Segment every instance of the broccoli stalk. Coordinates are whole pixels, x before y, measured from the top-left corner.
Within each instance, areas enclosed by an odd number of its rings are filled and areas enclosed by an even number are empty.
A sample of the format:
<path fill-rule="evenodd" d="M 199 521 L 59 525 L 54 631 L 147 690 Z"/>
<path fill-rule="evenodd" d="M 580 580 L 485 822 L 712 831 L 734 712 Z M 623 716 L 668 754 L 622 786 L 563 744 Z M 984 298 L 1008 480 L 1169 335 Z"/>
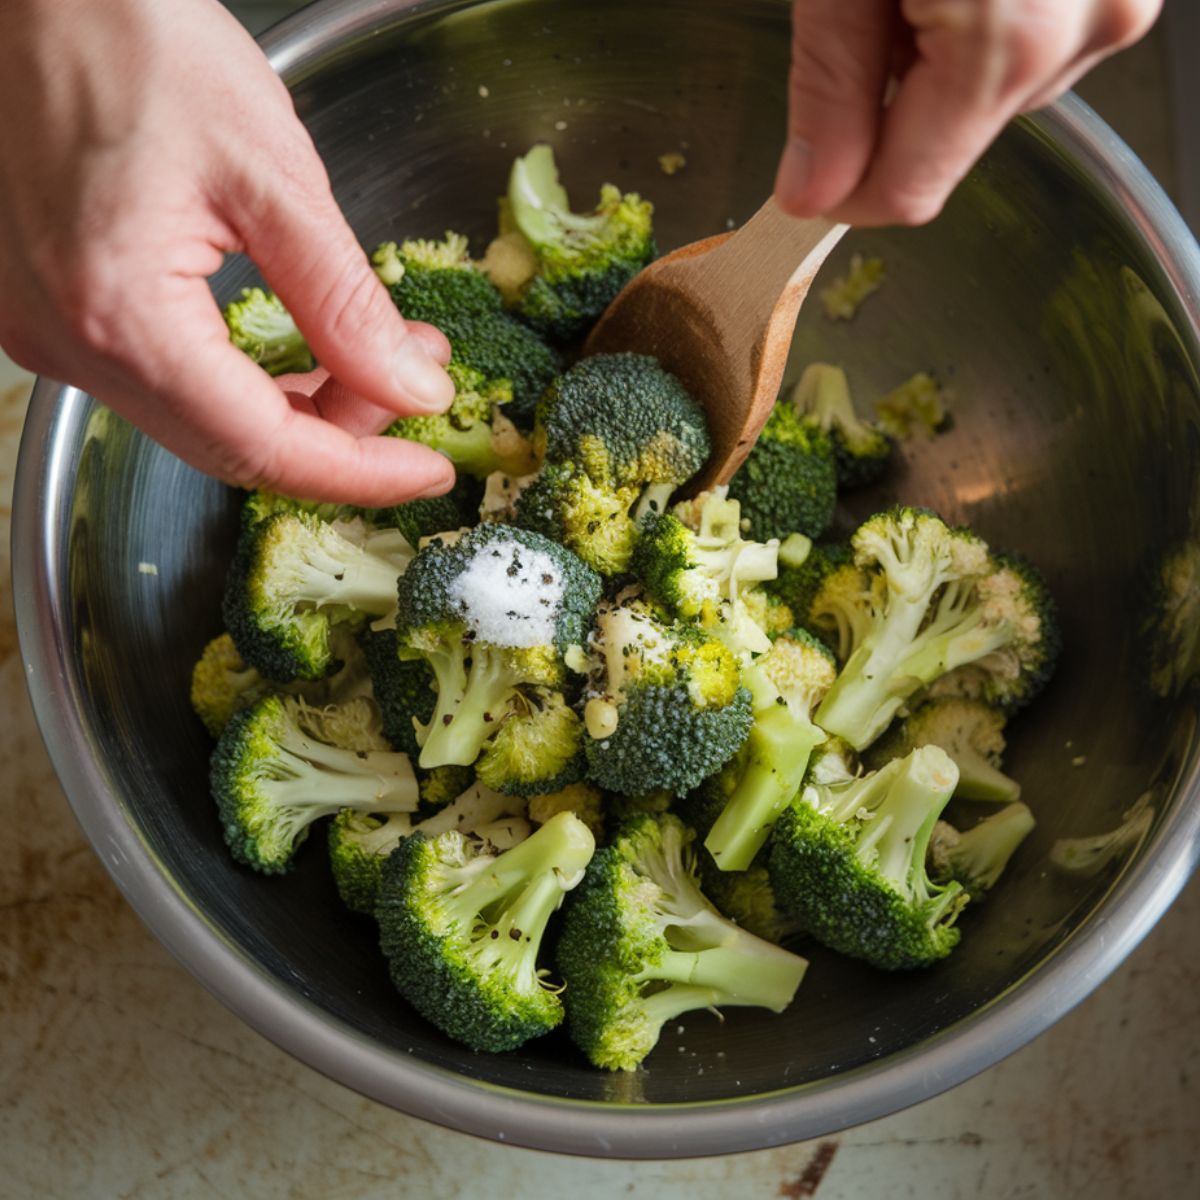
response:
<path fill-rule="evenodd" d="M 945 822 L 938 821 L 932 833 L 928 851 L 930 877 L 938 883 L 959 882 L 973 901 L 979 901 L 991 891 L 1019 846 L 1036 825 L 1032 813 L 1025 804 L 1018 802 L 1008 805 L 962 833 Z"/>
<path fill-rule="evenodd" d="M 598 851 L 566 909 L 557 960 L 566 985 L 565 997 L 570 1035 L 595 1065 L 609 1069 L 635 1069 L 655 1045 L 664 1023 L 694 1009 L 752 1005 L 780 1013 L 790 1003 L 805 973 L 807 961 L 744 931 L 721 915 L 699 890 L 691 848 L 692 834 L 675 816 L 644 814 L 625 823 L 610 847 Z"/>
<path fill-rule="evenodd" d="M 499 857 L 487 853 L 469 838 L 453 830 L 432 839 L 420 833 L 404 840 L 386 862 L 375 908 L 382 947 L 397 989 L 424 1017 L 448 1035 L 479 1051 L 507 1051 L 555 1027 L 563 1019 L 560 996 L 545 983 L 537 962 L 546 924 L 566 893 L 579 882 L 594 851 L 594 840 L 584 823 L 565 811 Z"/>
<path fill-rule="evenodd" d="M 938 747 L 926 746 L 876 772 L 838 784 L 807 786 L 776 823 L 769 862 L 770 878 L 781 907 L 795 917 L 807 931 L 828 947 L 885 969 L 904 969 L 926 965 L 948 954 L 960 936 L 953 923 L 968 897 L 957 881 L 938 886 L 927 875 L 926 854 L 933 828 L 953 791 L 958 775 L 953 763 Z"/>
<path fill-rule="evenodd" d="M 347 807 L 370 813 L 410 813 L 416 810 L 419 798 L 416 776 L 407 756 L 389 750 L 363 748 L 385 744 L 373 729 L 362 727 L 374 710 L 368 701 L 360 700 L 336 710 L 315 710 L 293 698 L 269 695 L 233 716 L 220 738 L 211 762 L 211 785 L 229 847 L 236 859 L 267 875 L 286 871 L 312 823 Z M 320 739 L 337 734 L 343 744 L 336 745 Z"/>

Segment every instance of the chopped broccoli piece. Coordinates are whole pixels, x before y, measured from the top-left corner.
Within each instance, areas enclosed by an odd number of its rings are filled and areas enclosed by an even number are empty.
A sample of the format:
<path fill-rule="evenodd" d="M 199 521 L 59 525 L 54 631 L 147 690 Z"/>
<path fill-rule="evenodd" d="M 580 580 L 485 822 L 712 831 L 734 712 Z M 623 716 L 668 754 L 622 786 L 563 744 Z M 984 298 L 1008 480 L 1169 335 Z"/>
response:
<path fill-rule="evenodd" d="M 600 590 L 600 579 L 570 551 L 534 532 L 501 525 L 479 525 L 451 544 L 435 540 L 420 551 L 400 581 L 397 628 L 400 655 L 427 661 L 434 674 L 437 697 L 433 714 L 417 733 L 421 767 L 473 763 L 525 688 L 561 689 L 565 675 L 564 653 L 584 642 Z"/>
<path fill-rule="evenodd" d="M 802 422 L 827 434 L 832 445 L 838 488 L 845 489 L 864 487 L 877 481 L 890 461 L 893 450 L 892 442 L 879 426 L 861 419 L 855 412 L 845 372 L 840 368 L 822 363 L 813 363 L 807 367 L 785 401 L 797 412 Z"/>
<path fill-rule="evenodd" d="M 374 527 L 358 517 L 351 521 L 325 522 L 310 513 L 281 511 L 243 530 L 228 577 L 224 601 L 225 621 L 243 660 L 274 680 L 318 679 L 327 674 L 335 659 L 330 644 L 331 629 L 339 625 L 354 629 L 370 618 L 387 618 L 396 610 L 396 582 L 413 556 L 413 549 L 397 530 Z"/>
<path fill-rule="evenodd" d="M 242 508 L 241 521 L 244 530 L 279 512 L 310 514 L 326 522 L 337 522 L 350 521 L 357 517 L 370 518 L 371 514 L 357 506 L 306 500 L 288 497 L 263 489 L 256 489 L 247 495 Z"/>
<path fill-rule="evenodd" d="M 947 423 L 947 397 L 937 380 L 926 372 L 919 372 L 876 402 L 876 411 L 880 428 L 891 437 L 903 439 L 919 432 L 932 439 Z"/>
<path fill-rule="evenodd" d="M 875 257 L 868 258 L 856 253 L 851 257 L 847 273 L 820 291 L 819 295 L 826 315 L 831 320 L 852 320 L 865 299 L 880 287 L 885 277 L 883 259 Z"/>
<path fill-rule="evenodd" d="M 422 819 L 433 816 L 470 790 L 477 783 L 473 767 L 452 764 L 433 768 L 427 771 L 418 769 L 417 774 L 420 800 L 418 812 Z"/>
<path fill-rule="evenodd" d="M 416 760 L 421 752 L 416 729 L 429 723 L 437 700 L 433 690 L 433 673 L 424 661 L 400 658 L 396 631 L 392 629 L 372 630 L 367 629 L 358 636 L 365 655 L 374 696 L 381 710 L 384 735 L 391 746 Z"/>
<path fill-rule="evenodd" d="M 403 840 L 387 860 L 375 906 L 382 946 L 396 988 L 424 1017 L 449 1036 L 479 1051 L 501 1052 L 512 1049 L 560 1024 L 564 1010 L 557 991 L 546 984 L 537 961 L 546 924 L 566 893 L 579 882 L 594 850 L 594 839 L 585 825 L 569 812 L 560 813 L 514 847 L 495 857 L 476 841 L 453 830 L 432 838 L 420 833 Z"/>
<path fill-rule="evenodd" d="M 467 474 L 460 473 L 451 491 L 439 496 L 417 499 L 395 506 L 377 515 L 381 523 L 396 528 L 413 547 L 417 547 L 422 540 L 433 535 L 477 524 L 479 506 L 482 496 L 482 488 L 478 480 Z"/>
<path fill-rule="evenodd" d="M 926 510 L 897 508 L 870 518 L 851 537 L 856 565 L 827 575 L 809 613 L 816 619 L 831 611 L 849 634 L 844 667 L 815 715 L 817 723 L 861 750 L 881 734 L 910 695 L 953 671 L 969 668 L 951 686 L 1012 705 L 1036 691 L 1049 672 L 1057 640 L 1049 596 L 1025 568 L 994 561 L 982 541 L 965 529 L 952 529 Z"/>
<path fill-rule="evenodd" d="M 661 788 L 683 795 L 730 759 L 745 740 L 751 725 L 750 693 L 742 686 L 737 658 L 729 649 L 694 625 L 664 623 L 645 602 L 630 597 L 618 603 L 602 603 L 589 644 L 590 664 L 587 701 L 584 712 L 589 779 L 606 790 L 633 796 Z"/>
<path fill-rule="evenodd" d="M 611 183 L 603 186 L 597 208 L 590 214 L 573 214 L 550 147 L 540 143 L 512 164 L 506 202 L 502 205 L 499 243 L 483 262 L 495 271 L 494 282 L 514 298 L 516 313 L 539 333 L 561 344 L 577 340 L 587 331 L 620 290 L 656 254 L 652 226 L 653 205 L 632 193 L 624 195 Z M 513 243 L 523 239 L 527 252 Z"/>
<path fill-rule="evenodd" d="M 228 328 L 231 342 L 272 376 L 311 371 L 314 366 L 314 359 L 303 335 L 290 314 L 274 294 L 261 288 L 246 288 L 241 290 L 240 298 L 224 307 L 222 315 Z"/>
<path fill-rule="evenodd" d="M 673 815 L 645 815 L 625 825 L 610 847 L 596 851 L 583 882 L 567 904 L 556 958 L 564 980 L 569 1034 L 594 1065 L 608 1069 L 635 1069 L 656 1045 L 664 1023 L 692 1010 L 751 1005 L 779 1013 L 790 1004 L 807 968 L 806 960 L 758 938 L 729 921 L 702 894 L 697 881 L 690 831 Z"/>
<path fill-rule="evenodd" d="M 314 709 L 298 699 L 272 694 L 233 716 L 217 744 L 211 762 L 211 788 L 221 818 L 225 839 L 235 859 L 265 874 L 286 872 L 313 822 L 347 807 L 368 813 L 412 813 L 419 802 L 416 779 L 407 756 L 388 750 L 377 728 L 378 715 L 370 701 L 364 698 L 336 708 Z"/>
<path fill-rule="evenodd" d="M 582 779 L 586 771 L 583 722 L 558 691 L 529 687 L 514 700 L 513 709 L 487 743 L 475 766 L 476 773 L 482 782 L 500 792 L 520 796 L 533 796 L 555 792 Z"/>
<path fill-rule="evenodd" d="M 570 464 L 586 473 L 595 485 L 613 490 L 655 484 L 683 485 L 703 468 L 712 449 L 703 411 L 675 376 L 664 370 L 652 356 L 627 353 L 593 355 L 578 362 L 549 387 L 537 410 L 535 442 L 548 464 Z"/>
<path fill-rule="evenodd" d="M 559 812 L 569 811 L 582 820 L 598 841 L 604 834 L 604 795 L 595 787 L 584 782 L 575 782 L 553 793 L 544 793 L 530 798 L 528 806 L 528 818 L 536 824 L 544 824 Z"/>
<path fill-rule="evenodd" d="M 780 904 L 818 940 L 833 949 L 885 969 L 907 969 L 929 964 L 949 954 L 960 935 L 953 923 L 968 898 L 960 883 L 934 884 L 926 873 L 926 852 L 934 826 L 953 791 L 958 775 L 953 763 L 938 747 L 926 746 L 876 772 L 839 784 L 807 786 L 778 819 L 771 845 L 768 871 Z"/>
<path fill-rule="evenodd" d="M 778 401 L 749 454 L 730 481 L 728 496 L 740 503 L 743 529 L 757 542 L 783 538 L 798 532 L 814 539 L 824 533 L 832 521 L 836 500 L 836 481 L 833 444 L 825 431 L 803 419 L 789 402 Z"/>
<path fill-rule="evenodd" d="M 744 676 L 753 697 L 753 722 L 748 738 L 733 761 L 723 771 L 734 780 L 724 807 L 714 822 L 703 844 L 722 871 L 745 871 L 764 845 L 778 816 L 799 791 L 804 779 L 812 750 L 825 739 L 825 733 L 812 722 L 812 713 L 836 677 L 836 666 L 829 650 L 812 635 L 800 629 L 776 639 L 769 650 L 750 666 Z"/>
<path fill-rule="evenodd" d="M 928 850 L 929 875 L 937 883 L 959 882 L 973 901 L 982 900 L 992 889 L 1020 844 L 1036 825 L 1033 816 L 1026 804 L 1014 801 L 962 833 L 944 821 L 938 821 L 933 830 Z"/>
<path fill-rule="evenodd" d="M 228 633 L 223 633 L 206 645 L 192 672 L 190 695 L 192 707 L 212 737 L 218 738 L 234 714 L 273 689 L 275 685 L 254 668 L 246 665 Z"/>
<path fill-rule="evenodd" d="M 804 557 L 799 560 L 793 555 L 785 555 L 785 542 L 780 548 L 777 577 L 773 580 L 763 582 L 762 587 L 782 600 L 791 610 L 796 622 L 822 637 L 837 651 L 839 641 L 837 623 L 831 620 L 814 618 L 813 601 L 821 590 L 827 576 L 842 567 L 853 564 L 853 552 L 846 543 L 812 544 Z"/>
<path fill-rule="evenodd" d="M 959 697 L 946 697 L 927 701 L 895 725 L 865 753 L 867 766 L 877 769 L 893 758 L 903 758 L 917 747 L 933 744 L 944 749 L 960 770 L 956 795 L 967 799 L 1012 803 L 1020 797 L 1020 784 L 999 769 L 1005 743 L 1003 732 L 1005 721 L 1004 714 L 979 700 Z"/>

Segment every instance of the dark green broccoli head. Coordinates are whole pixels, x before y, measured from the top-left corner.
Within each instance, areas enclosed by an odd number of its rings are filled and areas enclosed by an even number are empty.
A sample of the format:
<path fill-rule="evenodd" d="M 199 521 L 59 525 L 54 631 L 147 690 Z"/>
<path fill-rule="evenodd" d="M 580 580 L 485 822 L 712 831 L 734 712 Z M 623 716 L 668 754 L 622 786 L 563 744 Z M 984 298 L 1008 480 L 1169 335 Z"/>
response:
<path fill-rule="evenodd" d="M 273 376 L 295 372 L 307 372 L 314 368 L 314 360 L 305 339 L 288 311 L 274 294 L 260 288 L 242 289 L 239 299 L 227 305 L 222 314 L 228 328 L 231 342 Z"/>
<path fill-rule="evenodd" d="M 840 784 L 810 786 L 786 808 L 775 827 L 769 858 L 770 878 L 780 905 L 819 941 L 833 949 L 887 970 L 926 966 L 950 953 L 960 936 L 953 923 L 967 898 L 959 884 L 935 885 L 926 874 L 926 854 L 933 828 L 953 791 L 958 775 L 951 760 L 937 747 L 928 746 L 871 774 Z"/>
<path fill-rule="evenodd" d="M 374 697 L 381 711 L 383 734 L 392 747 L 409 755 L 414 761 L 421 755 L 416 728 L 426 725 L 432 716 L 436 702 L 433 673 L 426 661 L 400 657 L 396 631 L 392 629 L 374 630 L 366 629 L 359 634 L 359 642 L 365 654 Z"/>
<path fill-rule="evenodd" d="M 413 500 L 378 513 L 379 522 L 396 528 L 412 546 L 416 547 L 423 538 L 477 524 L 479 520 L 479 507 L 484 491 L 479 479 L 460 472 L 451 491 L 439 496 Z"/>
<path fill-rule="evenodd" d="M 751 724 L 750 694 L 742 687 L 738 658 L 724 644 L 694 625 L 666 623 L 646 603 L 633 599 L 601 606 L 590 648 L 589 698 L 584 709 L 589 778 L 603 789 L 634 796 L 660 788 L 682 796 L 728 760 L 745 740 Z"/>
<path fill-rule="evenodd" d="M 702 469 L 712 449 L 703 412 L 676 377 L 665 371 L 652 356 L 627 353 L 593 355 L 578 362 L 552 384 L 538 407 L 535 441 L 550 464 L 574 463 L 596 484 L 611 489 L 662 484 L 681 485 Z"/>
<path fill-rule="evenodd" d="M 877 424 L 862 420 L 855 412 L 844 370 L 827 364 L 814 363 L 807 368 L 785 402 L 794 408 L 804 422 L 828 435 L 833 448 L 838 488 L 845 489 L 864 487 L 876 482 L 883 473 L 891 459 L 893 443 Z"/>
<path fill-rule="evenodd" d="M 381 944 L 397 989 L 423 1016 L 449 1036 L 479 1051 L 504 1052 L 554 1028 L 562 1020 L 562 1005 L 557 992 L 545 983 L 537 961 L 546 924 L 567 891 L 579 881 L 595 847 L 588 828 L 570 813 L 561 813 L 513 848 L 496 857 L 488 854 L 479 842 L 453 830 L 432 838 L 419 833 L 402 841 L 386 862 L 375 908 Z"/>
<path fill-rule="evenodd" d="M 314 821 L 348 807 L 364 813 L 411 813 L 417 808 L 417 781 L 407 756 L 387 750 L 378 728 L 378 713 L 367 698 L 336 707 L 314 709 L 301 700 L 272 694 L 234 715 L 221 736 L 211 760 L 210 780 L 227 844 L 236 860 L 268 875 L 285 872 Z"/>
<path fill-rule="evenodd" d="M 322 678 L 336 662 L 330 643 L 332 626 L 359 627 L 369 618 L 383 618 L 395 610 L 396 581 L 412 558 L 413 549 L 397 530 L 378 528 L 360 519 L 327 523 L 311 513 L 282 511 L 243 529 L 228 576 L 224 600 L 225 622 L 244 661 L 275 681 L 286 682 L 296 678 L 311 680 Z"/>
<path fill-rule="evenodd" d="M 520 526 L 535 530 L 573 550 L 585 563 L 605 577 L 619 576 L 628 569 L 639 530 L 633 512 L 642 492 L 637 487 L 615 488 L 593 482 L 591 477 L 571 463 L 547 464 L 519 495 L 513 519 Z"/>
<path fill-rule="evenodd" d="M 833 631 L 822 627 L 812 619 L 813 603 L 827 576 L 839 568 L 853 565 L 853 553 L 847 543 L 813 544 L 802 559 L 790 558 L 781 551 L 776 579 L 763 583 L 762 587 L 787 604 L 798 624 L 812 629 L 823 637 L 832 640 Z"/>
<path fill-rule="evenodd" d="M 424 819 L 443 811 L 470 789 L 475 782 L 475 772 L 471 766 L 451 764 L 417 772 L 420 799 L 418 813 Z M 432 696 L 429 703 L 432 708 Z"/>
<path fill-rule="evenodd" d="M 502 237 L 518 234 L 529 248 L 528 278 L 508 281 L 516 295 L 516 311 L 530 326 L 555 342 L 566 343 L 581 338 L 622 288 L 656 254 L 652 226 L 653 206 L 635 194 L 623 194 L 613 185 L 604 185 L 596 210 L 585 215 L 572 212 L 549 145 L 538 145 L 514 162 L 502 215 Z"/>
<path fill-rule="evenodd" d="M 784 401 L 776 404 L 753 448 L 729 484 L 729 497 L 740 502 L 744 527 L 753 540 L 782 539 L 795 532 L 814 539 L 824 534 L 832 519 L 837 496 L 833 449 L 827 434 L 798 417 L 795 409 Z"/>
<path fill-rule="evenodd" d="M 474 768 L 481 782 L 501 793 L 518 796 L 533 796 L 556 792 L 583 779 L 587 769 L 584 751 L 585 732 L 582 720 L 558 691 L 531 687 L 523 691 L 514 702 L 513 709 L 487 743 Z"/>
<path fill-rule="evenodd" d="M 568 901 L 557 953 L 565 987 L 569 1034 L 594 1065 L 609 1069 L 634 1069 L 656 1045 L 663 1024 L 691 1010 L 734 1005 L 764 1007 L 779 1013 L 790 1003 L 807 967 L 806 961 L 751 935 L 723 917 L 701 893 L 696 876 L 691 833 L 674 815 L 644 815 L 627 822 L 609 847 L 597 851 L 580 886 Z"/>
<path fill-rule="evenodd" d="M 390 814 L 384 818 L 344 808 L 328 825 L 328 847 L 332 874 L 341 900 L 352 911 L 373 916 L 385 861 L 400 842 L 412 832 L 412 818 L 407 814 Z"/>
<path fill-rule="evenodd" d="M 427 726 L 418 731 L 421 767 L 472 763 L 512 709 L 522 689 L 532 687 L 561 688 L 565 675 L 564 653 L 584 642 L 600 590 L 600 579 L 570 551 L 535 532 L 501 525 L 480 525 L 453 541 L 433 541 L 420 551 L 400 581 L 397 632 L 401 656 L 424 659 L 434 672 L 438 702 Z"/>

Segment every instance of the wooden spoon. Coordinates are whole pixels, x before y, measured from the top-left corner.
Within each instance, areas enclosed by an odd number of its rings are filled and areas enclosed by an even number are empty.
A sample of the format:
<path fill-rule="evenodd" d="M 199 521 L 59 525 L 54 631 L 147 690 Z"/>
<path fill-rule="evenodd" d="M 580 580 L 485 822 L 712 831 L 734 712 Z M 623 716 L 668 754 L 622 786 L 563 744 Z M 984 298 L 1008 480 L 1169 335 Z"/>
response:
<path fill-rule="evenodd" d="M 706 411 L 714 450 L 704 475 L 688 485 L 690 491 L 728 482 L 750 451 L 777 397 L 800 306 L 820 266 L 849 227 L 823 218 L 799 219 L 786 216 L 769 199 L 740 230 L 683 246 L 650 264 L 627 285 L 602 315 L 586 342 L 585 354 L 628 351 L 655 355 L 666 369 L 677 375 Z"/>

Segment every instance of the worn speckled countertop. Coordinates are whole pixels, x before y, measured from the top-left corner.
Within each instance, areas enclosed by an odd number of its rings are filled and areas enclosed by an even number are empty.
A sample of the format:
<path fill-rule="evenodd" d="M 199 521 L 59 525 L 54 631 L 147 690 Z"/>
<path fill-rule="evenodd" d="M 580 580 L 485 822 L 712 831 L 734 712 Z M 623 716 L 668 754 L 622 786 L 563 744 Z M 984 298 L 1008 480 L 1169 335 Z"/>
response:
<path fill-rule="evenodd" d="M 11 486 L 29 379 L 0 357 L 0 824 L 9 848 L 0 857 L 0 1199 L 131 1198 L 251 1197 L 255 1200 L 380 1200 L 417 1195 L 432 1200 L 500 1196 L 600 1198 L 623 1195 L 719 1200 L 726 1197 L 921 1198 L 1087 1197 L 1096 1200 L 1195 1195 L 1200 1177 L 1200 877 L 1193 882 L 1125 965 L 1070 1015 L 1014 1056 L 964 1085 L 905 1112 L 815 1142 L 727 1158 L 668 1163 L 623 1163 L 563 1158 L 486 1143 L 397 1114 L 313 1073 L 246 1027 L 209 996 L 154 940 L 123 900 L 77 828 L 43 750 L 27 700 L 13 622 L 7 557 Z M 1161 38 L 1089 83 L 1084 94 L 1115 121 L 1159 176 L 1170 182 L 1170 144 L 1160 108 Z M 287 5 L 243 5 L 256 24 Z"/>

